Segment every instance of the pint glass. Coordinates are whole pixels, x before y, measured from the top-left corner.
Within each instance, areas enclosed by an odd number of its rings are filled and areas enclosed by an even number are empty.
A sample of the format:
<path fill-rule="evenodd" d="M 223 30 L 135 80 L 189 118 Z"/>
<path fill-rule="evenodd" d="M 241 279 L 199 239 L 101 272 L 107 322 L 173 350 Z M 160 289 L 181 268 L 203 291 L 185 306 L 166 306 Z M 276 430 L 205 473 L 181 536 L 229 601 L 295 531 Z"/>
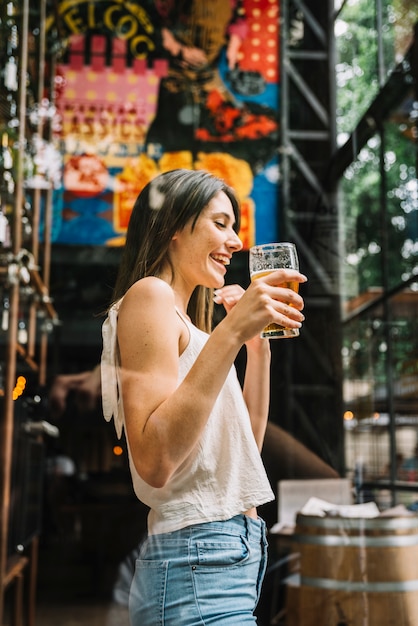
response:
<path fill-rule="evenodd" d="M 286 268 L 299 270 L 299 263 L 296 248 L 293 243 L 285 242 L 280 243 L 272 243 L 254 246 L 249 249 L 249 266 L 251 282 L 274 271 L 281 268 Z M 271 323 L 263 329 L 261 336 L 265 338 L 287 338 L 294 337 L 299 335 L 299 329 L 291 328 L 285 328 L 275 323 Z M 281 284 L 281 286 L 291 289 L 297 293 L 299 288 L 299 282 L 294 281 Z"/>

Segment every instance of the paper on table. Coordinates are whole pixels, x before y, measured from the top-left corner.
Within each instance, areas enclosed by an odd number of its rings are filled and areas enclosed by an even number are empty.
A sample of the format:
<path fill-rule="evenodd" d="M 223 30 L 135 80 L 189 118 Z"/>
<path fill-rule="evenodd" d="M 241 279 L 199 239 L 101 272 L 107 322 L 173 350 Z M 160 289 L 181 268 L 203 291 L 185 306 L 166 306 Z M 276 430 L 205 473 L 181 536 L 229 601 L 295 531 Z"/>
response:
<path fill-rule="evenodd" d="M 380 516 L 380 512 L 375 502 L 370 502 L 362 504 L 348 505 L 337 505 L 315 497 L 311 497 L 301 509 L 300 512 L 305 515 L 324 517 L 330 512 L 348 518 L 372 518 Z"/>
<path fill-rule="evenodd" d="M 380 516 L 380 512 L 376 504 L 373 502 L 355 505 L 340 505 L 326 501 L 316 497 L 311 497 L 301 508 L 299 512 L 305 515 L 324 517 L 332 512 L 333 515 L 337 515 L 348 518 L 374 518 Z M 277 523 L 269 530 L 270 534 L 282 534 L 287 529 L 288 532 L 294 532 L 295 526 L 290 526 Z"/>

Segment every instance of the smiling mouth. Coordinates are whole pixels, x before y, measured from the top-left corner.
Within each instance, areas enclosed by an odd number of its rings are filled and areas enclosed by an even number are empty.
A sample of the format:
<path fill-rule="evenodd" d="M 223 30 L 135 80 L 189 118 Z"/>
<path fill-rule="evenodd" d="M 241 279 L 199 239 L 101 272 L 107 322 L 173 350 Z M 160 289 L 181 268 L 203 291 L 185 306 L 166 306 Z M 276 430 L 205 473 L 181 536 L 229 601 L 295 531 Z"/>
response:
<path fill-rule="evenodd" d="M 211 259 L 213 260 L 224 267 L 228 266 L 230 263 L 230 259 L 228 256 L 224 255 L 210 255 Z"/>

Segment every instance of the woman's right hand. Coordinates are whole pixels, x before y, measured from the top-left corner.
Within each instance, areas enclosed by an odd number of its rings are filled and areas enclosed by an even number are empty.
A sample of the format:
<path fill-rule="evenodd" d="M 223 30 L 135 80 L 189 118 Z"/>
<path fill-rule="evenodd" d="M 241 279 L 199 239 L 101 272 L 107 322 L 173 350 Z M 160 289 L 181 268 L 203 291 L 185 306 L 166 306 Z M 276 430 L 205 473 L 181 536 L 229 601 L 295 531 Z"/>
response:
<path fill-rule="evenodd" d="M 275 323 L 288 328 L 300 328 L 305 317 L 301 312 L 304 307 L 303 298 L 297 293 L 286 286 L 290 282 L 303 283 L 307 281 L 307 277 L 295 270 L 289 269 L 279 269 L 252 282 L 245 292 L 222 322 L 232 325 L 232 332 L 237 333 L 243 344 L 260 333 L 265 326 L 271 323 Z"/>

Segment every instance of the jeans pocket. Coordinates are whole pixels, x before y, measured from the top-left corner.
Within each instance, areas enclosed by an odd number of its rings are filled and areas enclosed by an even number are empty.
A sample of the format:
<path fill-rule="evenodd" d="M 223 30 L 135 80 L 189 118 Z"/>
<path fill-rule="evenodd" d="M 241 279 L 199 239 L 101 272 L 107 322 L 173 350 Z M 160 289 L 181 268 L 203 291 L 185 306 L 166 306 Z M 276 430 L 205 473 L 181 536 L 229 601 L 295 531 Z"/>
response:
<path fill-rule="evenodd" d="M 242 624 L 255 624 L 253 613 L 257 599 L 257 580 L 260 564 L 260 547 L 252 548 L 244 537 L 237 537 L 236 541 L 230 541 L 212 543 L 207 541 L 196 543 L 198 562 L 192 567 L 195 598 L 203 623 Z"/>
<path fill-rule="evenodd" d="M 164 622 L 164 608 L 166 592 L 168 565 L 168 561 L 159 561 L 137 559 L 136 564 L 135 571 L 131 585 L 129 600 L 129 610 L 131 626 L 162 626 Z"/>
<path fill-rule="evenodd" d="M 235 540 L 221 541 L 196 541 L 197 566 L 215 568 L 219 568 L 223 569 L 231 566 L 235 566 L 245 562 L 249 555 L 249 548 L 247 540 L 242 536 L 237 536 Z"/>

